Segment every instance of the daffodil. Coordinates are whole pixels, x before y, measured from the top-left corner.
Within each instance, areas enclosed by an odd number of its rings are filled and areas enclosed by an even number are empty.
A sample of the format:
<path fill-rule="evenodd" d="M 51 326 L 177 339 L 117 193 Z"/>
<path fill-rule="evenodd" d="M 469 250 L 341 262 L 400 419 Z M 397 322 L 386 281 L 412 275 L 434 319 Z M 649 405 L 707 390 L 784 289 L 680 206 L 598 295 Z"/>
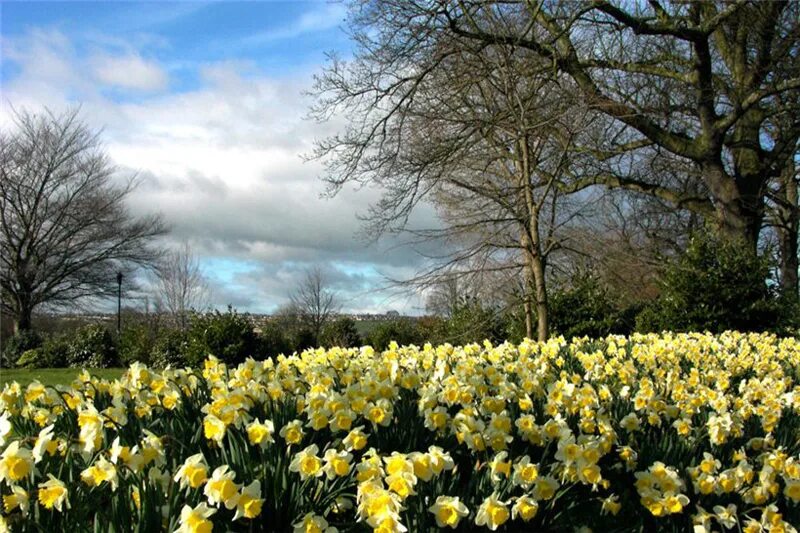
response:
<path fill-rule="evenodd" d="M 57 442 L 53 441 L 53 435 L 54 425 L 49 425 L 40 431 L 38 435 L 32 451 L 35 463 L 39 463 L 43 458 L 46 452 L 50 455 L 54 455 L 57 449 Z"/>
<path fill-rule="evenodd" d="M 363 430 L 365 426 L 359 426 L 352 429 L 343 440 L 342 443 L 347 451 L 358 451 L 367 446 L 368 436 Z"/>
<path fill-rule="evenodd" d="M 83 482 L 92 487 L 96 487 L 106 482 L 111 486 L 112 491 L 116 491 L 118 484 L 118 478 L 117 471 L 114 465 L 101 456 L 95 463 L 81 472 L 81 478 Z"/>
<path fill-rule="evenodd" d="M 504 524 L 509 519 L 510 515 L 506 502 L 499 500 L 497 494 L 493 493 L 487 498 L 483 502 L 478 509 L 475 520 L 475 524 L 479 526 L 485 526 L 492 531 L 494 531 Z"/>
<path fill-rule="evenodd" d="M 179 526 L 174 533 L 209 533 L 213 531 L 213 523 L 208 519 L 217 512 L 217 509 L 209 508 L 204 501 L 193 508 L 188 505 L 184 505 L 181 511 Z"/>
<path fill-rule="evenodd" d="M 491 461 L 489 461 L 488 465 L 491 477 L 493 483 L 497 484 L 504 479 L 509 479 L 511 476 L 511 470 L 512 462 L 507 460 L 508 454 L 506 451 L 501 451 L 493 457 Z"/>
<path fill-rule="evenodd" d="M 401 501 L 397 494 L 384 488 L 382 483 L 379 483 L 374 480 L 369 480 L 359 484 L 357 492 L 358 510 L 358 515 L 374 528 L 384 521 L 388 518 L 399 518 L 399 512 L 403 509 Z"/>
<path fill-rule="evenodd" d="M 219 446 L 226 434 L 227 426 L 223 420 L 212 414 L 207 414 L 205 417 L 203 422 L 204 434 L 207 439 L 218 444 Z"/>
<path fill-rule="evenodd" d="M 222 465 L 214 470 L 211 477 L 207 482 L 204 488 L 204 493 L 208 500 L 209 504 L 217 506 L 223 504 L 228 509 L 233 509 L 238 504 L 240 486 L 234 482 L 236 474 L 229 469 L 228 465 Z"/>
<path fill-rule="evenodd" d="M 297 453 L 290 464 L 289 470 L 300 474 L 301 479 L 305 480 L 311 477 L 320 477 L 325 473 L 323 469 L 323 463 L 321 458 L 317 456 L 319 450 L 318 445 L 314 444 L 307 447 L 303 450 Z"/>
<path fill-rule="evenodd" d="M 516 520 L 520 519 L 527 522 L 534 518 L 538 512 L 539 506 L 538 502 L 526 494 L 518 497 L 515 501 L 511 511 L 512 519 Z"/>
<path fill-rule="evenodd" d="M 298 444 L 302 441 L 304 434 L 301 421 L 297 420 L 293 420 L 285 425 L 281 430 L 279 434 L 285 440 L 287 444 L 291 445 Z"/>
<path fill-rule="evenodd" d="M 534 498 L 537 500 L 551 500 L 554 496 L 559 487 L 559 483 L 553 478 L 549 476 L 544 476 L 540 475 L 534 483 L 533 492 Z"/>
<path fill-rule="evenodd" d="M 622 505 L 619 501 L 619 496 L 612 494 L 603 500 L 601 507 L 601 514 L 610 514 L 614 516 L 618 514 L 622 507 Z"/>
<path fill-rule="evenodd" d="M 257 480 L 242 488 L 236 503 L 236 512 L 233 520 L 243 517 L 248 519 L 252 519 L 260 515 L 262 511 L 262 506 L 264 501 L 261 497 L 261 489 L 260 482 Z"/>
<path fill-rule="evenodd" d="M 12 441 L 0 456 L 0 481 L 17 482 L 29 476 L 32 472 L 34 461 L 32 453 L 29 449 L 20 446 L 20 441 Z"/>
<path fill-rule="evenodd" d="M 713 508 L 716 518 L 725 529 L 730 529 L 735 528 L 738 522 L 737 513 L 737 508 L 735 504 L 730 504 L 725 507 L 718 505 Z"/>
<path fill-rule="evenodd" d="M 800 480 L 787 480 L 783 493 L 786 497 L 796 503 L 800 502 Z"/>
<path fill-rule="evenodd" d="M 103 439 L 103 421 L 102 417 L 95 407 L 93 403 L 87 403 L 79 408 L 78 417 L 78 422 L 80 429 L 79 440 L 83 445 L 83 452 L 90 453 L 100 447 Z"/>
<path fill-rule="evenodd" d="M 258 445 L 263 448 L 274 441 L 273 437 L 274 429 L 273 421 L 266 420 L 262 423 L 257 419 L 247 425 L 246 429 L 249 442 L 254 445 Z"/>
<path fill-rule="evenodd" d="M 414 470 L 413 462 L 411 462 L 406 454 L 396 452 L 392 452 L 389 457 L 384 457 L 383 460 L 386 466 L 386 473 L 390 476 L 403 473 L 413 474 Z"/>
<path fill-rule="evenodd" d="M 352 454 L 345 451 L 338 452 L 332 449 L 328 449 L 323 457 L 325 464 L 324 471 L 328 479 L 333 479 L 337 477 L 343 477 L 350 473 L 351 468 Z"/>
<path fill-rule="evenodd" d="M 415 486 L 417 482 L 417 478 L 414 474 L 406 472 L 399 472 L 397 473 L 386 477 L 385 481 L 387 488 L 398 496 L 401 501 L 403 501 L 411 495 L 416 494 L 415 490 Z"/>
<path fill-rule="evenodd" d="M 372 447 L 362 458 L 361 462 L 356 467 L 356 480 L 361 483 L 374 479 L 378 479 L 384 476 L 381 459 Z"/>
<path fill-rule="evenodd" d="M 61 513 L 65 505 L 68 510 L 70 507 L 68 496 L 68 491 L 66 485 L 51 474 L 48 474 L 48 481 L 38 484 L 38 501 L 47 509 L 55 509 Z"/>
<path fill-rule="evenodd" d="M 438 476 L 442 472 L 452 470 L 454 467 L 454 462 L 451 456 L 440 447 L 436 446 L 429 446 L 427 454 L 430 459 L 430 467 L 434 475 Z"/>
<path fill-rule="evenodd" d="M 21 487 L 16 485 L 11 485 L 11 494 L 3 495 L 2 500 L 6 513 L 10 513 L 18 509 L 24 515 L 28 514 L 29 506 L 29 497 L 28 492 Z"/>
<path fill-rule="evenodd" d="M 308 513 L 302 518 L 293 524 L 292 523 L 293 533 L 338 533 L 338 530 L 334 527 L 330 527 L 324 517 L 312 513 Z"/>
<path fill-rule="evenodd" d="M 538 465 L 531 462 L 530 457 L 526 455 L 514 464 L 513 481 L 515 485 L 521 486 L 527 490 L 535 483 L 538 477 L 539 473 Z"/>
<path fill-rule="evenodd" d="M 441 528 L 449 527 L 453 529 L 457 528 L 461 518 L 466 517 L 469 513 L 467 507 L 460 501 L 458 497 L 442 496 L 438 496 L 436 502 L 428 509 L 436 518 L 437 526 Z"/>
<path fill-rule="evenodd" d="M 207 481 L 208 468 L 202 453 L 198 453 L 187 458 L 174 476 L 174 480 L 180 484 L 181 489 L 188 487 L 195 489 L 199 487 Z"/>
<path fill-rule="evenodd" d="M 0 449 L 4 446 L 7 438 L 11 432 L 12 426 L 9 417 L 9 412 L 5 410 L 0 414 Z"/>

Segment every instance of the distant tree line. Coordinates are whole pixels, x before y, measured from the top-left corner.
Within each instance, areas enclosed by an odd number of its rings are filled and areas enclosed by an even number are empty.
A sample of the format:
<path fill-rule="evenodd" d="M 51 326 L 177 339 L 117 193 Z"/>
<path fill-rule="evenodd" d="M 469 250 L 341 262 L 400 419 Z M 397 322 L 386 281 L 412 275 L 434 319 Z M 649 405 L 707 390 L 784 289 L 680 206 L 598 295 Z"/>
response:
<path fill-rule="evenodd" d="M 30 329 L 8 340 L 1 351 L 3 367 L 101 367 L 125 365 L 137 361 L 158 367 L 198 366 L 210 355 L 235 365 L 250 357 L 261 360 L 321 346 L 349 348 L 370 345 L 377 351 L 391 349 L 393 341 L 399 345 L 453 344 L 518 342 L 528 336 L 525 316 L 513 295 L 492 286 L 467 285 L 456 278 L 435 287 L 430 293 L 427 316 L 386 319 L 361 328 L 354 319 L 331 312 L 338 307 L 335 295 L 318 269 L 312 269 L 302 278 L 294 294 L 305 291 L 318 292 L 316 297 L 306 299 L 306 309 L 299 298 L 255 329 L 252 318 L 229 308 L 227 312 L 186 313 L 177 317 L 170 313 L 127 313 L 121 334 L 116 336 L 108 324 L 88 324 L 47 335 Z M 768 275 L 768 262 L 727 241 L 696 237 L 691 240 L 686 253 L 670 261 L 660 279 L 661 294 L 648 302 L 625 302 L 609 284 L 591 270 L 580 271 L 565 283 L 554 286 L 549 302 L 552 333 L 572 337 L 602 337 L 612 334 L 628 335 L 634 332 L 743 330 L 770 331 L 783 335 L 800 334 L 800 313 L 795 303 L 784 302 L 777 288 L 762 283 Z M 325 302 L 324 313 L 314 313 L 318 302 Z"/>

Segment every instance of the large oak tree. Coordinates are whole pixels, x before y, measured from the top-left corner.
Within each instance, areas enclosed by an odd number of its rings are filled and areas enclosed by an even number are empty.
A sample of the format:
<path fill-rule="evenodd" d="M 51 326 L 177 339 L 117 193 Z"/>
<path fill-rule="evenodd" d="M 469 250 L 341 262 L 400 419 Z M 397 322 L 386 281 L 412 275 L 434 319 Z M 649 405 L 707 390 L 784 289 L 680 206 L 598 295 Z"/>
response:
<path fill-rule="evenodd" d="M 444 31 L 491 45 L 504 43 L 527 48 L 552 61 L 554 69 L 568 75 L 581 90 L 588 105 L 628 128 L 629 134 L 617 148 L 624 151 L 657 148 L 695 164 L 708 194 L 693 198 L 657 183 L 622 179 L 610 172 L 587 178 L 597 183 L 643 191 L 670 200 L 677 206 L 694 210 L 715 221 L 723 234 L 755 246 L 763 225 L 768 184 L 779 177 L 795 153 L 800 122 L 796 98 L 781 97 L 800 91 L 800 6 L 797 2 L 741 0 L 675 2 L 652 0 L 645 2 L 616 2 L 601 0 L 546 2 L 475 2 L 459 0 L 439 3 L 428 11 Z M 505 21 L 521 19 L 526 22 L 509 24 Z M 782 128 L 772 127 L 779 120 Z"/>

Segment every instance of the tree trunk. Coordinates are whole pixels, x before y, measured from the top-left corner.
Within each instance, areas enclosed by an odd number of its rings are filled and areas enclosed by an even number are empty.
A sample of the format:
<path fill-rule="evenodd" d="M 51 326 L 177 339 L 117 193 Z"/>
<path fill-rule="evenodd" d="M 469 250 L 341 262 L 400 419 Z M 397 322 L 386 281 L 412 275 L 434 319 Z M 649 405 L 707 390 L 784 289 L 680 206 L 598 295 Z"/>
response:
<path fill-rule="evenodd" d="M 523 286 L 523 305 L 525 321 L 526 334 L 526 338 L 533 339 L 533 312 L 531 302 L 531 293 L 530 289 L 531 285 L 531 275 L 530 270 L 526 267 Z"/>
<path fill-rule="evenodd" d="M 14 332 L 17 333 L 30 330 L 32 326 L 32 306 L 25 304 L 21 304 L 16 311 Z"/>
<path fill-rule="evenodd" d="M 547 341 L 549 334 L 549 313 L 547 297 L 545 274 L 546 270 L 545 259 L 542 255 L 539 239 L 538 213 L 534 209 L 534 214 L 529 217 L 530 228 L 523 228 L 522 237 L 522 243 L 525 259 L 526 281 L 525 286 L 526 290 L 525 301 L 529 309 L 532 307 L 530 303 L 532 299 L 535 305 L 537 326 L 537 341 L 542 342 Z M 526 325 L 530 329 L 528 334 L 532 336 L 532 320 L 526 314 Z"/>
<path fill-rule="evenodd" d="M 532 292 L 534 299 L 537 318 L 537 341 L 544 342 L 549 338 L 549 312 L 547 298 L 545 275 L 545 258 L 542 251 L 539 221 L 541 206 L 535 199 L 531 181 L 532 167 L 536 163 L 531 161 L 531 150 L 529 145 L 530 139 L 524 135 L 518 142 L 519 152 L 519 159 L 516 164 L 525 207 L 525 216 L 521 225 L 522 242 L 528 269 L 530 275 L 528 285 L 528 301 Z"/>
<path fill-rule="evenodd" d="M 721 163 L 715 162 L 701 165 L 704 180 L 711 192 L 714 200 L 716 212 L 716 225 L 721 237 L 733 241 L 737 241 L 748 246 L 755 252 L 763 220 L 764 206 L 764 198 L 760 192 L 762 179 L 754 176 L 743 176 L 739 179 L 735 179 L 726 173 Z"/>
<path fill-rule="evenodd" d="M 800 231 L 800 205 L 798 195 L 798 183 L 795 177 L 795 162 L 791 158 L 781 178 L 783 182 L 782 186 L 784 205 L 778 205 L 779 221 L 778 230 L 781 262 L 780 263 L 781 287 L 782 294 L 786 296 L 798 296 L 799 287 L 798 278 L 798 268 L 800 267 L 798 255 L 798 238 Z"/>
<path fill-rule="evenodd" d="M 535 297 L 537 317 L 537 337 L 540 342 L 544 342 L 548 339 L 549 333 L 549 313 L 545 280 L 545 267 L 544 260 L 539 253 L 532 257 L 535 289 Z"/>
<path fill-rule="evenodd" d="M 523 231 L 521 240 L 525 261 L 525 280 L 524 287 L 525 293 L 523 302 L 525 310 L 526 326 L 526 331 L 529 338 L 533 338 L 533 320 L 532 313 L 535 306 L 537 327 L 537 341 L 542 342 L 546 341 L 549 335 L 549 315 L 545 277 L 545 261 L 539 250 L 538 241 L 532 240 L 529 236 L 537 236 L 538 224 L 532 222 L 531 234 Z"/>

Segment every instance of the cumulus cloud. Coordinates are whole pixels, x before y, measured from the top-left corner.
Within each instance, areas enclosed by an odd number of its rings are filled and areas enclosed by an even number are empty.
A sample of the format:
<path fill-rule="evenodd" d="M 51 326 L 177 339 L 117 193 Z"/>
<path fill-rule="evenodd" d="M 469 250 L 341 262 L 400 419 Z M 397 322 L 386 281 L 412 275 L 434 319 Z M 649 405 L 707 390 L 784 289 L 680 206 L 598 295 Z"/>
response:
<path fill-rule="evenodd" d="M 75 68 L 77 61 L 72 41 L 65 35 L 57 30 L 35 28 L 19 39 L 2 38 L 2 59 L 4 63 L 16 65 L 18 72 L 12 82 L 3 84 L 4 107 L 10 103 L 18 107 L 40 108 L 45 106 L 60 108 L 69 105 L 69 98 L 65 88 L 83 94 L 91 91 L 91 83 L 81 77 Z M 3 113 L 4 122 L 8 122 L 8 113 Z"/>
<path fill-rule="evenodd" d="M 107 86 L 144 91 L 154 91 L 163 89 L 167 86 L 168 80 L 167 74 L 156 62 L 146 60 L 138 55 L 114 56 L 103 54 L 92 57 L 89 61 L 93 75 L 98 82 Z"/>

